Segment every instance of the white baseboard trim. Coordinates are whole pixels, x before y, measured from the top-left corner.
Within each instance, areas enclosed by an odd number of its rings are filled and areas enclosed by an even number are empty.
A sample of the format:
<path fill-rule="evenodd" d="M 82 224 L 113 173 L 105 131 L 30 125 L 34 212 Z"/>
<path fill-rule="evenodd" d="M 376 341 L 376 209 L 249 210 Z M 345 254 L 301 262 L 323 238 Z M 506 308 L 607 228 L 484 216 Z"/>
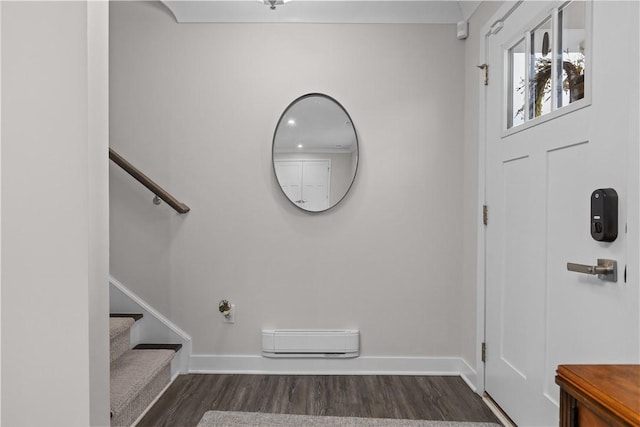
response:
<path fill-rule="evenodd" d="M 477 373 L 464 359 L 460 359 L 463 365 L 461 370 L 460 375 L 465 382 L 466 382 L 470 389 L 479 394 L 476 385 L 477 383 Z"/>
<path fill-rule="evenodd" d="M 451 357 L 384 357 L 364 356 L 348 359 L 322 358 L 285 358 L 277 359 L 263 357 L 259 355 L 192 355 L 189 373 L 245 374 L 316 375 L 430 375 L 461 376 L 468 385 L 474 390 L 475 371 L 461 358 Z"/>

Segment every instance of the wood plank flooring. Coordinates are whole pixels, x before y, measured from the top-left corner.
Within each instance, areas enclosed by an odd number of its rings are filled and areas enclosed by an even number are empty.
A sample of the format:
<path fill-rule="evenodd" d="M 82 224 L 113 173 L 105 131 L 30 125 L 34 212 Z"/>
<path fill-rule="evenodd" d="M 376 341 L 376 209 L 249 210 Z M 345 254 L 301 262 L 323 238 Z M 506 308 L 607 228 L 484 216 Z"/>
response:
<path fill-rule="evenodd" d="M 232 375 L 191 374 L 179 376 L 137 426 L 161 426 L 184 427 L 196 426 L 205 412 L 209 410 L 365 417 L 456 421 L 499 422 L 479 396 L 472 392 L 460 377 L 442 376 L 304 376 L 282 375 Z"/>

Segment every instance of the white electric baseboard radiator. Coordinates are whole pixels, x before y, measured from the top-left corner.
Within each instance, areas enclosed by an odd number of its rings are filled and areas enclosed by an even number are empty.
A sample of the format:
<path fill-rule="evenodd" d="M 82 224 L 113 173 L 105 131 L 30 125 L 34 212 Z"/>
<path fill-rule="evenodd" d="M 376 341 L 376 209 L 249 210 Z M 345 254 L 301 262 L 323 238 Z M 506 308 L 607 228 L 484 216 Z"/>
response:
<path fill-rule="evenodd" d="M 359 353 L 359 330 L 324 330 L 262 329 L 262 355 L 268 357 L 317 357 L 344 358 L 357 357 Z"/>

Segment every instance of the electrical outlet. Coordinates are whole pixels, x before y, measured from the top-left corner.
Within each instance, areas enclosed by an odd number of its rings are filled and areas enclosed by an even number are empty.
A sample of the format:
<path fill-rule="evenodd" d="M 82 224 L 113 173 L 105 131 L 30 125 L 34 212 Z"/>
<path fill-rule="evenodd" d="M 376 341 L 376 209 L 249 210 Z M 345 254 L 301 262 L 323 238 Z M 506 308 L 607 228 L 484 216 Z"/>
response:
<path fill-rule="evenodd" d="M 235 314 L 236 310 L 235 308 L 235 304 L 230 304 L 231 308 L 230 312 L 228 316 L 223 316 L 223 322 L 226 323 L 231 323 L 231 324 L 235 323 Z"/>

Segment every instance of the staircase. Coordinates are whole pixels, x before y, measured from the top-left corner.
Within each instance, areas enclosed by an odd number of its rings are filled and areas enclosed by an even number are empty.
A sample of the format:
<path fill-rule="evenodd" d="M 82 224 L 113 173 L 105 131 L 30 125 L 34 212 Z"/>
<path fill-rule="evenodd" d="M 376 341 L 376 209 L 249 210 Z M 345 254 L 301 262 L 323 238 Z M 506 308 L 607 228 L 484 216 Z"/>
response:
<path fill-rule="evenodd" d="M 181 344 L 140 344 L 132 348 L 130 334 L 132 326 L 144 316 L 141 314 L 110 314 L 110 361 L 111 365 L 110 384 L 110 391 L 111 426 L 131 426 L 164 389 L 169 383 L 171 379 L 171 361 L 182 346 Z"/>

